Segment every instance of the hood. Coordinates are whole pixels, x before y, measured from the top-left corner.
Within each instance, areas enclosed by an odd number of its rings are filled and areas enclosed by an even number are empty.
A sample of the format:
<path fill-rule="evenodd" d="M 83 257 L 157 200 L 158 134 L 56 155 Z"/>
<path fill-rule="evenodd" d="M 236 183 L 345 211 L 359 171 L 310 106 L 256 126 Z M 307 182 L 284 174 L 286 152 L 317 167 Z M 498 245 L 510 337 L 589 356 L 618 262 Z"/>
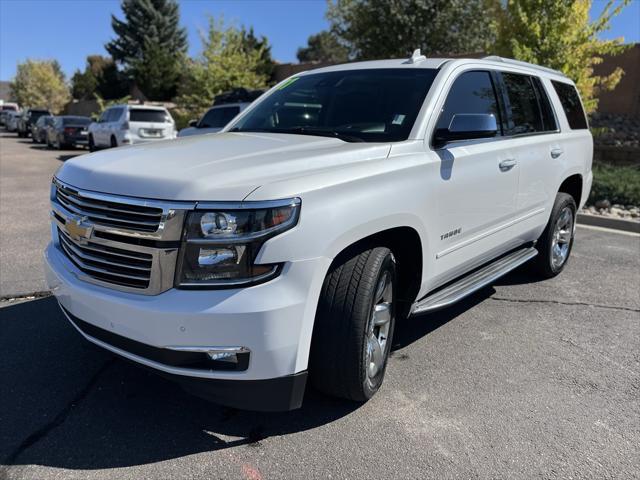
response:
<path fill-rule="evenodd" d="M 224 133 L 215 135 L 195 136 L 128 147 L 123 147 L 76 157 L 66 162 L 55 175 L 62 181 L 78 188 L 100 192 L 154 199 L 196 201 L 240 201 L 257 188 L 266 184 L 318 173 L 330 169 L 341 169 L 357 162 L 385 158 L 390 150 L 390 144 L 348 143 L 338 139 L 303 135 L 254 133 Z"/>

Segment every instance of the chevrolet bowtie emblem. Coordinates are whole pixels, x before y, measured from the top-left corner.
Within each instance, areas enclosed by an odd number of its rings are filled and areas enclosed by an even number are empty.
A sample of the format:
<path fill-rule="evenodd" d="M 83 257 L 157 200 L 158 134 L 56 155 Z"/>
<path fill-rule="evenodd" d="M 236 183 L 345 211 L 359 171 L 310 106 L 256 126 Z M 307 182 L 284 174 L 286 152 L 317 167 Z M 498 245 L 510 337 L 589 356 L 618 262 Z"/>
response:
<path fill-rule="evenodd" d="M 90 238 L 93 230 L 93 226 L 85 224 L 89 217 L 84 216 L 82 217 L 76 217 L 66 220 L 65 226 L 65 230 L 73 240 L 78 241 L 83 241 Z"/>

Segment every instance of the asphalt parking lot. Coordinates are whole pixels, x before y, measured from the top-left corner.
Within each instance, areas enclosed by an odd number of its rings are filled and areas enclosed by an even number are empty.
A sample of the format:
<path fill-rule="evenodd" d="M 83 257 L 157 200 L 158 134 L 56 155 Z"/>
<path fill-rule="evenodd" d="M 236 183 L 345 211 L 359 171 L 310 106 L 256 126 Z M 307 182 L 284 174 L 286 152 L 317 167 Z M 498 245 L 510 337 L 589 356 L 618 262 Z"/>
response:
<path fill-rule="evenodd" d="M 0 479 L 97 478 L 220 479 L 335 478 L 517 478 L 640 478 L 640 237 L 579 227 L 572 259 L 561 277 L 538 283 L 523 267 L 454 307 L 399 324 L 385 383 L 378 395 L 365 406 L 334 400 L 309 390 L 302 409 L 290 413 L 266 414 L 225 409 L 190 396 L 171 382 L 111 356 L 85 342 L 64 319 L 51 297 L 0 303 Z M 82 153 L 48 151 L 3 134 L 0 140 L 0 232 L 2 297 L 44 290 L 39 257 L 48 239 L 48 193 L 50 176 L 67 156 Z"/>

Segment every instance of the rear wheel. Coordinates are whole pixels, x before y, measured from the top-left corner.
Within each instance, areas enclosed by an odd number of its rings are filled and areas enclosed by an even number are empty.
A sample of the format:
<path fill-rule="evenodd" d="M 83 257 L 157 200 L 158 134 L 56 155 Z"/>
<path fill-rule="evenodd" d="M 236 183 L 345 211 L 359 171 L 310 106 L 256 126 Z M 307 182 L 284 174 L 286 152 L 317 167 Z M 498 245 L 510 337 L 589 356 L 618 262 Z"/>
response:
<path fill-rule="evenodd" d="M 396 269 L 394 257 L 388 248 L 377 247 L 344 258 L 332 265 L 323 285 L 315 321 L 310 361 L 310 380 L 315 387 L 327 394 L 361 402 L 367 401 L 377 392 L 382 383 L 392 342 L 395 320 Z"/>
<path fill-rule="evenodd" d="M 574 200 L 571 195 L 561 192 L 557 194 L 548 224 L 536 244 L 539 253 L 534 260 L 534 266 L 537 272 L 544 278 L 551 278 L 559 274 L 565 267 L 570 255 L 573 244 L 575 227 L 575 221 L 577 208 Z"/>
<path fill-rule="evenodd" d="M 111 148 L 115 148 L 118 147 L 118 144 L 116 139 L 115 136 L 111 136 L 110 143 Z"/>

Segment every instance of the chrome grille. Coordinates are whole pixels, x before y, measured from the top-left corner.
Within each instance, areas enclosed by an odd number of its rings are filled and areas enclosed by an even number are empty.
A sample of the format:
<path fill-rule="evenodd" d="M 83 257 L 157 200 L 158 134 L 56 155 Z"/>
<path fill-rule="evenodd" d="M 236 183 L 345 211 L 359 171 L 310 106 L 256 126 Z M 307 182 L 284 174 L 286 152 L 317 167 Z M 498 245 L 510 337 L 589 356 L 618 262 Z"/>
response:
<path fill-rule="evenodd" d="M 56 201 L 73 214 L 86 217 L 94 224 L 145 232 L 155 232 L 159 229 L 163 216 L 163 209 L 156 207 L 115 202 L 84 195 L 78 191 L 56 182 Z"/>
<path fill-rule="evenodd" d="M 59 228 L 58 237 L 62 250 L 70 261 L 80 270 L 88 275 L 103 281 L 133 288 L 145 289 L 149 287 L 154 257 L 150 254 L 116 248 L 91 242 L 81 243 L 75 241 Z"/>
<path fill-rule="evenodd" d="M 54 242 L 66 260 L 68 270 L 81 280 L 122 291 L 150 295 L 156 295 L 168 290 L 173 286 L 173 279 L 185 215 L 196 207 L 195 202 L 170 202 L 108 194 L 80 189 L 54 178 L 51 193 L 51 218 L 55 228 Z"/>

